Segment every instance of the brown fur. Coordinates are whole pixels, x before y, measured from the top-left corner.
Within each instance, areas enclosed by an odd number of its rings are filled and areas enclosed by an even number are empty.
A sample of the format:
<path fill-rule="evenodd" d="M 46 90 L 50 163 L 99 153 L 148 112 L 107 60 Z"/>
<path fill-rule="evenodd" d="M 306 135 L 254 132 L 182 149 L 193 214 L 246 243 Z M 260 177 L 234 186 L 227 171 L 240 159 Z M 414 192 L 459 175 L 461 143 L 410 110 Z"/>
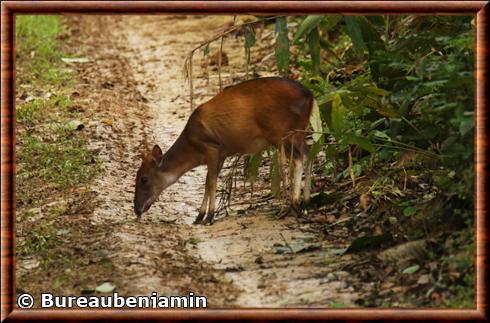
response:
<path fill-rule="evenodd" d="M 313 105 L 313 97 L 310 91 L 294 80 L 275 78 L 261 78 L 248 81 L 226 88 L 212 99 L 198 107 L 191 115 L 181 135 L 164 155 L 158 146 L 154 147 L 151 153 L 144 158 L 136 177 L 135 211 L 139 215 L 144 212 L 159 194 L 187 171 L 199 165 L 204 164 L 208 165 L 205 198 L 196 221 L 197 224 L 203 219 L 208 197 L 209 201 L 208 215 L 204 223 L 213 222 L 217 178 L 226 157 L 236 154 L 245 154 L 258 152 L 271 145 L 282 146 L 297 159 L 302 159 L 305 148 L 305 133 L 297 130 L 306 130 Z M 148 180 L 144 185 L 140 180 L 143 176 Z M 293 200 L 293 204 L 298 204 L 298 201 Z"/>

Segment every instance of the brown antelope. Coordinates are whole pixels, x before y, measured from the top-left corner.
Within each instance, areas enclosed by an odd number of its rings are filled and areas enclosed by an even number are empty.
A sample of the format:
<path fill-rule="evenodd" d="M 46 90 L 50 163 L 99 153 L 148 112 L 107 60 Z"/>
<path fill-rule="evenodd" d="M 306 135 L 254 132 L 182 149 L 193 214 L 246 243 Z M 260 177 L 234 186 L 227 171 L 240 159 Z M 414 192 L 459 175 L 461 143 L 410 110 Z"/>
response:
<path fill-rule="evenodd" d="M 138 219 L 142 213 L 146 212 L 162 191 L 178 180 L 183 174 L 199 165 L 207 164 L 207 173 L 204 196 L 198 215 L 194 223 L 211 224 L 214 216 L 217 182 L 218 175 L 226 158 L 232 155 L 256 153 L 271 145 L 279 147 L 283 171 L 286 156 L 293 156 L 293 168 L 291 201 L 293 210 L 297 210 L 300 204 L 301 186 L 303 170 L 303 161 L 307 147 L 305 143 L 305 130 L 309 122 L 310 115 L 315 102 L 311 92 L 301 84 L 293 80 L 277 77 L 269 77 L 250 80 L 228 87 L 207 102 L 201 105 L 192 112 L 183 131 L 173 145 L 163 154 L 159 146 L 155 145 L 149 153 L 143 155 L 143 161 L 137 173 L 134 203 L 134 209 Z M 306 204 L 310 196 L 310 166 L 306 170 L 303 199 Z M 207 218 L 202 221 L 207 209 Z"/>

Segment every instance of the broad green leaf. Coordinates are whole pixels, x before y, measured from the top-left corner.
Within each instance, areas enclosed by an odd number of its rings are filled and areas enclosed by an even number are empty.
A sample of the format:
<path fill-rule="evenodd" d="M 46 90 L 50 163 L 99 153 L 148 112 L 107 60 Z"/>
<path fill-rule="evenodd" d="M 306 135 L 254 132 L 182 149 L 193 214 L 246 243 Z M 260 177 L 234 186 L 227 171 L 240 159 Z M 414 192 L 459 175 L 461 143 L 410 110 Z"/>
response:
<path fill-rule="evenodd" d="M 357 17 L 349 16 L 345 16 L 344 19 L 346 23 L 346 29 L 347 33 L 351 39 L 354 47 L 357 52 L 361 54 L 367 49 L 366 45 L 363 38 L 361 28 L 356 18 Z"/>
<path fill-rule="evenodd" d="M 374 152 L 375 148 L 367 137 L 363 137 L 349 133 L 345 133 L 343 134 L 342 135 L 342 143 L 347 144 L 352 144 L 357 145 L 363 149 L 371 153 Z"/>
<path fill-rule="evenodd" d="M 319 24 L 325 17 L 326 16 L 310 15 L 312 16 L 307 16 L 303 21 L 298 29 L 294 38 L 293 43 L 297 43 L 301 37 L 302 37 L 309 34 L 312 30 L 316 28 Z"/>
<path fill-rule="evenodd" d="M 317 102 L 319 106 L 323 106 L 325 104 L 329 102 L 334 99 L 333 98 L 335 93 L 330 93 L 323 95 L 317 98 Z"/>
<path fill-rule="evenodd" d="M 340 94 L 336 93 L 333 98 L 332 102 L 331 119 L 331 130 L 334 134 L 336 137 L 340 137 L 340 134 L 344 127 L 343 124 L 344 120 L 343 119 L 344 111 Z"/>
<path fill-rule="evenodd" d="M 387 96 L 391 93 L 389 91 L 382 89 L 376 86 L 367 86 L 366 88 L 365 86 L 365 91 L 368 93 L 381 96 Z"/>
<path fill-rule="evenodd" d="M 405 274 L 412 274 L 416 272 L 420 269 L 420 266 L 418 265 L 413 265 L 415 266 L 411 266 L 404 269 L 402 273 Z"/>
<path fill-rule="evenodd" d="M 314 141 L 316 142 L 321 138 L 323 134 L 320 132 L 323 132 L 322 122 L 319 109 L 318 106 L 315 100 L 315 102 L 312 109 L 310 117 L 310 124 L 314 133 L 312 135 Z"/>
<path fill-rule="evenodd" d="M 313 72 L 314 74 L 318 75 L 320 70 L 320 46 L 319 33 L 317 28 L 315 28 L 309 33 L 308 38 L 309 49 L 310 53 Z"/>
<path fill-rule="evenodd" d="M 383 40 L 382 41 L 381 36 L 378 32 L 373 26 L 371 22 L 363 16 L 357 16 L 356 19 L 361 29 L 362 36 L 365 43 L 371 55 L 377 50 L 384 50 L 385 48 Z"/>
<path fill-rule="evenodd" d="M 276 35 L 277 33 L 276 39 L 275 50 L 276 62 L 279 72 L 284 75 L 288 73 L 289 69 L 289 43 L 287 25 L 287 17 L 280 17 L 276 19 Z"/>
<path fill-rule="evenodd" d="M 327 15 L 329 16 L 324 16 L 324 18 L 320 23 L 321 30 L 324 32 L 327 32 L 335 26 L 336 26 L 338 22 L 342 19 L 342 15 Z"/>

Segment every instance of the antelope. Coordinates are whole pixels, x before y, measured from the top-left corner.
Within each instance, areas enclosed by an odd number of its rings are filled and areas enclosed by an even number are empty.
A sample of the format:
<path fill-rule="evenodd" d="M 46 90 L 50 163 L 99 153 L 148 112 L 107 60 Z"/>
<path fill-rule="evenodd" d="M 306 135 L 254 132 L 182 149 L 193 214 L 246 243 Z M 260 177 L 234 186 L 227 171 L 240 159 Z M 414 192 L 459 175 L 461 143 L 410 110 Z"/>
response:
<path fill-rule="evenodd" d="M 134 202 L 134 209 L 138 221 L 142 214 L 146 212 L 164 190 L 178 180 L 182 175 L 199 165 L 207 165 L 207 172 L 204 195 L 197 217 L 194 224 L 212 224 L 215 211 L 217 180 L 220 171 L 226 158 L 233 155 L 257 153 L 268 147 L 274 145 L 280 149 L 281 171 L 283 175 L 286 156 L 292 156 L 293 171 L 290 209 L 299 210 L 301 203 L 301 189 L 303 170 L 303 160 L 308 150 L 305 140 L 306 135 L 305 130 L 309 122 L 311 112 L 316 103 L 311 92 L 297 81 L 279 77 L 265 77 L 250 80 L 228 87 L 192 112 L 182 132 L 165 154 L 158 145 L 154 145 L 151 151 L 143 154 L 143 159 L 140 167 L 137 171 Z M 310 196 L 310 180 L 311 166 L 306 166 L 303 202 L 308 203 Z"/>

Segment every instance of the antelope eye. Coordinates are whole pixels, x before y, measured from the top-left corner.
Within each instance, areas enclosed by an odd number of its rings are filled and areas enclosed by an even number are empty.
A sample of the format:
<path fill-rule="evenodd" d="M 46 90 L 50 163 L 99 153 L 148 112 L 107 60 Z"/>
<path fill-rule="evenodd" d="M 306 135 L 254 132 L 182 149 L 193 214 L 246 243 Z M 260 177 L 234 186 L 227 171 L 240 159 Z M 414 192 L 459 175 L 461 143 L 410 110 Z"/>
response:
<path fill-rule="evenodd" d="M 141 184 L 143 184 L 143 185 L 147 183 L 148 182 L 148 178 L 146 176 L 142 176 L 141 179 Z"/>

